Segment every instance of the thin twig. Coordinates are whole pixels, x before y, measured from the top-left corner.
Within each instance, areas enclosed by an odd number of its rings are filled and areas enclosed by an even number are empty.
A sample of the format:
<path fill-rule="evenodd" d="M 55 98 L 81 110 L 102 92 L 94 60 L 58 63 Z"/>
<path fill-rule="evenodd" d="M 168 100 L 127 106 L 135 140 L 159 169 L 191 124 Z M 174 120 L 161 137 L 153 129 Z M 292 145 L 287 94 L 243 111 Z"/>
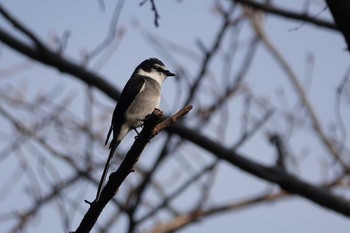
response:
<path fill-rule="evenodd" d="M 25 35 L 31 39 L 38 48 L 46 50 L 44 45 L 37 36 L 35 36 L 33 32 L 30 31 L 30 30 L 23 26 L 23 24 L 21 23 L 7 12 L 0 2 L 0 14 L 4 16 L 5 19 L 9 21 L 12 25 Z"/>
<path fill-rule="evenodd" d="M 236 2 L 253 8 L 257 10 L 261 10 L 267 13 L 269 13 L 283 17 L 296 20 L 301 20 L 301 21 L 310 23 L 318 26 L 337 31 L 339 31 L 338 27 L 332 22 L 331 22 L 313 17 L 315 16 L 310 16 L 304 13 L 301 14 L 283 9 L 277 7 L 270 4 L 262 3 L 256 1 L 248 0 L 232 0 L 232 2 Z"/>
<path fill-rule="evenodd" d="M 107 37 L 94 49 L 87 55 L 87 61 L 89 61 L 95 57 L 112 43 L 115 38 L 116 34 L 117 27 L 119 18 L 121 14 L 121 11 L 125 2 L 125 0 L 119 0 L 119 1 L 114 10 L 111 22 L 110 23 L 109 31 Z"/>
<path fill-rule="evenodd" d="M 261 40 L 272 55 L 285 71 L 302 104 L 303 103 L 312 122 L 312 126 L 316 134 L 326 147 L 329 152 L 342 166 L 345 170 L 349 170 L 349 168 L 332 143 L 327 137 L 323 131 L 322 127 L 312 106 L 308 99 L 306 94 L 296 75 L 292 69 L 282 55 L 273 44 L 270 40 L 268 36 L 265 32 L 264 28 L 260 21 L 246 8 L 246 14 L 250 20 L 251 24 L 261 39 Z"/>
<path fill-rule="evenodd" d="M 154 23 L 156 27 L 159 27 L 159 23 L 158 21 L 160 17 L 160 16 L 156 7 L 156 5 L 154 1 L 155 0 L 149 0 L 151 4 L 152 8 L 151 8 L 154 13 Z M 145 4 L 148 0 L 145 0 L 141 2 L 140 3 L 139 5 L 141 6 Z"/>
<path fill-rule="evenodd" d="M 169 118 L 160 123 L 153 129 L 152 133 L 152 137 L 154 137 L 166 128 L 172 125 L 176 122 L 178 121 L 188 113 L 193 107 L 192 105 L 188 105 L 186 106 L 175 114 Z"/>

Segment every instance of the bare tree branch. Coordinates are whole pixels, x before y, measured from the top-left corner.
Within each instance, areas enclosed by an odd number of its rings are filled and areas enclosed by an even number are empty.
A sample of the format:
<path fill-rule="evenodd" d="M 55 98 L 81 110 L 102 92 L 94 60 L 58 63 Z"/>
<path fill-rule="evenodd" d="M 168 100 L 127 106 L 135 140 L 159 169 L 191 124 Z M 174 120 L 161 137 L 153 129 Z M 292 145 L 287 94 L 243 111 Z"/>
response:
<path fill-rule="evenodd" d="M 279 152 L 279 166 L 249 159 L 258 156 L 266 161 L 272 156 L 262 153 L 249 156 L 236 152 L 250 148 L 266 129 L 279 135 L 285 139 L 284 126 L 290 129 L 287 134 L 291 137 L 299 130 L 320 139 L 315 150 L 322 149 L 326 139 L 330 146 L 326 151 L 327 161 L 339 158 L 332 154 L 332 147 L 336 148 L 337 155 L 341 155 L 337 146 L 344 136 L 326 137 L 325 117 L 300 110 L 306 117 L 274 106 L 274 101 L 269 101 L 270 93 L 261 95 L 252 82 L 260 44 L 266 45 L 267 49 L 277 60 L 275 66 L 285 71 L 294 88 L 291 95 L 286 95 L 286 103 L 297 96 L 303 108 L 308 109 L 307 102 L 314 105 L 289 65 L 277 49 L 281 44 L 270 45 L 261 24 L 252 30 L 247 21 L 252 17 L 236 10 L 239 3 L 257 10 L 255 16 L 265 12 L 305 22 L 328 29 L 327 33 L 337 32 L 335 25 L 310 14 L 306 11 L 289 11 L 275 5 L 245 0 L 236 0 L 226 4 L 214 3 L 214 13 L 220 22 L 209 47 L 204 46 L 205 39 L 198 38 L 201 56 L 188 45 L 175 44 L 166 37 L 155 36 L 152 32 L 140 27 L 147 43 L 176 67 L 180 77 L 174 106 L 197 101 L 196 111 L 182 124 L 173 124 L 193 107 L 188 107 L 156 126 L 150 133 L 152 138 L 164 129 L 169 132 L 151 148 L 157 153 L 152 159 L 135 164 L 140 153 L 128 160 L 118 172 L 110 176 L 110 186 L 105 191 L 105 203 L 92 203 L 80 229 L 91 229 L 107 203 L 111 204 L 111 218 L 107 217 L 107 221 L 94 227 L 102 232 L 110 231 L 126 220 L 126 231 L 137 232 L 146 228 L 158 231 L 175 231 L 204 218 L 258 204 L 269 202 L 276 183 L 281 189 L 281 197 L 299 196 L 349 217 L 350 207 L 349 200 L 333 193 L 338 188 L 349 188 L 345 169 L 340 166 L 326 167 L 322 178 L 333 181 L 333 185 L 326 185 L 322 180 L 318 183 L 306 182 L 303 175 L 289 168 L 290 172 L 283 169 L 283 153 L 304 159 L 311 152 L 305 151 L 302 144 L 289 144 L 284 148 L 276 139 L 274 144 Z M 102 144 L 105 124 L 112 110 L 98 99 L 100 92 L 94 92 L 92 86 L 117 101 L 120 94 L 115 87 L 84 65 L 86 61 L 74 62 L 57 50 L 52 49 L 37 37 L 23 21 L 17 20 L 0 4 L 0 15 L 8 25 L 0 26 L 0 42 L 25 57 L 72 76 L 87 87 L 85 111 L 78 113 L 53 93 L 38 93 L 46 101 L 31 101 L 31 96 L 15 84 L 17 92 L 11 92 L 6 85 L 1 87 L 0 120 L 5 120 L 8 127 L 0 128 L 0 139 L 4 141 L 0 155 L 2 163 L 14 158 L 19 164 L 12 169 L 24 169 L 20 172 L 10 172 L 26 180 L 25 195 L 31 198 L 30 209 L 24 209 L 16 215 L 0 214 L 0 221 L 16 220 L 11 230 L 16 231 L 30 227 L 31 219 L 52 204 L 59 216 L 63 229 L 68 229 L 74 216 L 84 217 L 80 201 L 88 190 L 88 183 L 95 187 L 94 173 L 103 166 L 98 155 L 104 154 L 105 150 Z M 269 190 L 262 195 L 256 188 L 249 197 L 237 202 L 218 203 L 214 192 L 220 178 L 216 172 L 226 162 L 233 170 L 237 167 L 261 180 L 260 184 L 268 183 Z M 119 41 L 115 40 L 115 24 L 121 11 L 120 4 L 126 1 L 120 0 L 116 6 L 109 26 L 108 37 L 97 50 L 92 50 L 92 57 L 101 51 L 108 55 L 112 54 Z M 11 178 L 2 187 L 12 189 L 2 194 L 6 198 L 11 197 L 10 193 L 24 183 L 8 184 L 15 181 Z M 78 179 L 73 188 L 62 187 L 56 190 L 62 179 L 62 185 L 70 181 L 72 173 Z M 184 208 L 180 200 L 190 192 L 192 203 Z M 56 163 L 61 163 L 72 171 L 69 176 L 58 170 Z M 101 56 L 91 69 L 99 69 L 107 56 Z M 11 74 L 16 67 L 3 70 L 2 77 Z M 112 198 L 122 182 L 124 186 L 116 198 Z M 119 160 L 124 157 L 122 146 L 117 154 Z M 242 126 L 242 131 L 230 128 L 237 123 Z M 336 136 L 341 126 L 335 124 L 333 131 Z M 137 171 L 134 176 L 125 179 L 133 169 Z M 158 25 L 157 10 L 154 4 L 155 22 Z M 345 101 L 346 88 L 344 84 L 343 96 Z M 50 118 L 48 122 L 41 123 L 46 117 Z M 342 155 L 344 166 L 348 161 Z M 259 76 L 259 84 L 265 78 Z M 103 10 L 104 1 L 99 1 Z M 348 152 L 344 141 L 344 152 Z M 35 169 L 33 161 L 40 167 Z M 8 83 L 12 79 L 2 79 Z M 30 216 L 26 214 L 35 209 Z M 148 0 L 141 0 L 143 5 Z M 54 195 L 46 200 L 49 194 Z M 44 110 L 36 110 L 44 106 Z M 72 189 L 80 191 L 72 193 Z M 100 209 L 96 211 L 97 204 Z"/>
<path fill-rule="evenodd" d="M 89 70 L 70 61 L 59 54 L 53 52 L 47 47 L 42 44 L 40 49 L 34 48 L 21 41 L 8 33 L 0 27 L 0 40 L 5 44 L 20 53 L 32 59 L 54 68 L 60 71 L 74 76 L 84 82 L 90 85 L 94 86 L 98 86 L 105 91 L 105 93 L 113 99 L 119 99 L 120 92 L 101 77 Z M 22 24 L 20 28 L 25 28 Z M 5 12 L 4 8 L 1 10 Z M 25 29 L 26 32 L 30 30 Z"/>
<path fill-rule="evenodd" d="M 344 198 L 330 192 L 325 189 L 306 182 L 292 175 L 286 173 L 285 171 L 275 167 L 270 167 L 259 164 L 249 159 L 249 156 L 242 155 L 235 151 L 226 148 L 220 145 L 216 142 L 199 133 L 179 125 L 177 125 L 169 128 L 169 131 L 177 134 L 183 138 L 190 141 L 211 153 L 218 158 L 224 160 L 241 169 L 262 179 L 279 185 L 283 189 L 291 193 L 294 193 L 322 206 L 342 214 L 346 216 L 350 216 L 350 202 Z"/>
<path fill-rule="evenodd" d="M 156 27 L 159 27 L 159 23 L 158 21 L 160 17 L 160 16 L 156 7 L 155 1 L 153 0 L 145 0 L 141 2 L 140 5 L 141 6 L 148 1 L 150 1 L 152 8 L 151 8 L 154 13 L 154 23 Z"/>
<path fill-rule="evenodd" d="M 339 30 L 335 24 L 331 22 L 316 18 L 305 13 L 298 13 L 282 9 L 274 6 L 270 3 L 262 3 L 251 0 L 231 0 L 234 2 L 240 3 L 247 6 L 251 7 L 257 10 L 261 10 L 267 13 L 269 13 L 283 17 L 290 19 L 298 20 L 316 25 L 317 26 L 323 27 L 327 29 L 334 30 L 338 31 Z"/>
<path fill-rule="evenodd" d="M 43 44 L 32 32 L 25 27 L 18 21 L 7 12 L 4 8 L 0 2 L 0 14 L 3 15 L 5 19 L 6 19 L 17 29 L 34 42 L 35 46 L 40 49 L 44 49 L 45 46 Z"/>
<path fill-rule="evenodd" d="M 275 194 L 265 194 L 244 200 L 227 204 L 220 205 L 216 207 L 210 208 L 207 210 L 203 210 L 199 209 L 190 213 L 181 215 L 177 217 L 166 223 L 160 224 L 153 229 L 146 233 L 159 233 L 174 232 L 175 230 L 179 230 L 188 225 L 201 219 L 205 217 L 209 217 L 213 215 L 229 211 L 237 211 L 246 208 L 250 207 L 253 205 L 261 204 L 263 200 L 265 202 L 263 203 L 276 201 L 283 198 L 288 197 L 289 193 L 282 192 Z"/>
<path fill-rule="evenodd" d="M 297 77 L 295 73 L 287 62 L 282 55 L 273 44 L 266 33 L 262 24 L 259 19 L 256 18 L 250 11 L 246 9 L 246 12 L 254 29 L 255 29 L 257 33 L 266 47 L 272 55 L 281 66 L 285 72 L 297 94 L 300 101 L 305 107 L 310 118 L 312 122 L 312 126 L 316 134 L 319 138 L 321 142 L 325 145 L 327 149 L 330 153 L 342 166 L 346 170 L 350 169 L 346 163 L 334 146 L 331 141 L 327 137 L 324 132 L 317 116 L 314 109 Z"/>
<path fill-rule="evenodd" d="M 130 173 L 134 171 L 134 168 L 141 155 L 142 152 L 148 142 L 161 131 L 173 124 L 180 119 L 189 112 L 192 108 L 192 106 L 188 106 L 181 110 L 169 119 L 157 125 L 163 114 L 159 109 L 155 109 L 153 113 L 146 117 L 144 124 L 144 128 L 138 136 L 133 145 L 130 149 L 117 171 L 113 172 L 110 176 L 108 181 L 101 193 L 101 195 L 97 202 L 90 203 L 91 206 L 81 222 L 79 226 L 75 232 L 90 232 L 90 231 L 96 222 L 99 216 L 106 205 L 117 193 L 119 188 L 122 183 Z"/>
<path fill-rule="evenodd" d="M 331 0 L 326 0 L 326 1 L 336 23 L 345 38 L 347 45 L 347 50 L 350 51 L 350 24 L 349 26 L 350 17 L 349 13 L 350 9 L 350 5 L 349 1 Z"/>

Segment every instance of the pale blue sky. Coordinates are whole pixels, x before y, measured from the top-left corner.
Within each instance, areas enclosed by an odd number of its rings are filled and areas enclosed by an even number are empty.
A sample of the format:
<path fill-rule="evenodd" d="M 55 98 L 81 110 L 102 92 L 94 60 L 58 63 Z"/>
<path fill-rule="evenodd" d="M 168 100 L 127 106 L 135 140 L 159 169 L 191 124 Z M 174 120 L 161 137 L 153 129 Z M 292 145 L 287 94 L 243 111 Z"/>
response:
<path fill-rule="evenodd" d="M 201 40 L 209 47 L 220 25 L 219 17 L 212 11 L 213 1 L 156 1 L 160 16 L 160 28 L 155 28 L 153 22 L 154 16 L 148 3 L 139 8 L 139 1 L 126 1 L 117 27 L 125 29 L 125 35 L 109 62 L 97 72 L 121 89 L 135 67 L 143 59 L 155 56 L 161 58 L 170 70 L 176 69 L 175 64 L 153 48 L 133 25 L 135 21 L 151 32 L 190 49 L 201 54 L 195 40 Z M 311 87 L 307 92 L 327 133 L 327 125 L 335 120 L 333 109 L 336 88 L 349 65 L 349 53 L 344 50 L 346 46 L 341 34 L 306 24 L 296 31 L 288 31 L 302 23 L 273 16 L 269 16 L 266 21 L 266 30 L 273 43 L 282 53 L 300 79 L 304 81 L 307 54 L 312 53 L 315 59 Z M 101 11 L 97 0 L 89 1 L 79 0 L 75 1 L 29 0 L 31 1 L 3 0 L 2 2 L 6 8 L 34 31 L 42 40 L 47 41 L 52 34 L 62 35 L 65 30 L 71 30 L 66 55 L 79 63 L 83 52 L 93 50 L 107 35 L 112 12 L 117 1 L 106 1 L 106 12 Z M 212 232 L 228 233 L 233 232 L 246 233 L 250 232 L 289 233 L 299 232 L 336 233 L 349 232 L 349 220 L 299 197 L 293 197 L 276 203 L 259 205 L 247 210 L 220 215 L 191 225 L 181 231 L 185 233 Z M 246 80 L 254 92 L 280 106 L 276 91 L 277 87 L 286 90 L 291 107 L 296 103 L 296 97 L 287 78 L 263 46 L 259 46 L 257 55 Z M 216 186 L 212 195 L 217 202 L 245 197 L 253 191 L 259 190 L 263 191 L 267 185 L 251 176 L 223 163 L 220 168 Z M 39 90 L 45 90 L 58 84 L 63 85 L 67 93 L 73 91 L 82 92 L 81 84 L 73 78 L 59 73 L 55 70 L 39 65 L 34 65 L 29 71 L 1 81 L 2 85 L 23 85 L 28 84 L 29 93 L 35 93 Z M 264 161 L 273 159 L 274 151 L 261 134 L 252 138 L 250 142 L 239 150 L 246 154 L 256 156 L 255 159 Z M 59 224 L 57 213 L 47 207 L 30 231 L 45 232 L 43 231 L 61 232 L 60 227 L 55 231 L 54 226 Z M 313 147 L 313 152 L 322 158 L 326 156 L 324 148 L 320 148 L 317 140 L 304 132 L 300 132 L 291 140 L 296 152 L 300 152 L 305 146 Z M 168 112 L 177 108 L 173 103 L 176 96 L 176 80 L 166 80 L 163 91 L 162 109 Z M 304 177 L 314 182 L 320 181 L 321 170 L 313 165 L 319 162 L 319 157 L 311 157 L 305 159 L 300 168 Z M 0 70 L 23 60 L 1 44 Z M 197 73 L 198 65 L 178 53 L 173 56 L 192 74 Z M 279 1 L 279 5 L 301 9 L 304 1 L 285 1 Z M 13 196 L 7 203 L 0 202 L 5 208 L 21 209 Z M 101 94 L 98 98 L 112 109 L 115 103 Z M 79 97 L 72 106 L 79 117 L 82 105 Z M 1 175 L 11 166 L 11 159 L 0 165 Z M 238 119 L 228 126 L 238 130 L 231 137 L 237 137 L 239 132 L 239 124 Z M 321 11 L 325 3 L 316 1 L 320 3 L 313 7 L 314 13 Z M 72 231 L 80 221 L 80 216 L 75 216 Z M 241 104 L 237 101 L 231 111 L 241 108 Z M 88 65 L 92 70 L 96 64 L 97 58 Z M 320 17 L 329 19 L 329 14 L 326 10 Z M 348 110 L 343 110 L 345 120 L 350 114 Z M 23 197 L 23 190 L 18 190 L 19 197 Z M 249 29 L 242 37 L 249 37 Z M 186 197 L 184 204 L 192 202 Z M 2 27 L 5 23 L 1 17 L 0 23 Z M 215 61 L 210 71 L 215 71 Z M 87 209 L 86 205 L 82 202 L 82 208 Z M 95 191 L 89 188 L 90 195 Z M 99 130 L 106 132 L 107 127 Z"/>

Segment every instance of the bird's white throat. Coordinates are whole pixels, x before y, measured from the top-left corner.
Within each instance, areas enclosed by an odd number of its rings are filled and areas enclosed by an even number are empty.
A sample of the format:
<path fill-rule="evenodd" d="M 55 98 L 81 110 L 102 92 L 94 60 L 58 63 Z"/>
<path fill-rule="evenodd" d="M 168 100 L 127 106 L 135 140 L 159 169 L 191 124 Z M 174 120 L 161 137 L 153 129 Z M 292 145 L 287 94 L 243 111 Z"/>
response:
<path fill-rule="evenodd" d="M 166 77 L 163 73 L 157 72 L 147 72 L 141 69 L 140 68 L 137 72 L 138 76 L 139 75 L 145 76 L 151 78 L 156 81 L 157 81 L 161 86 Z"/>

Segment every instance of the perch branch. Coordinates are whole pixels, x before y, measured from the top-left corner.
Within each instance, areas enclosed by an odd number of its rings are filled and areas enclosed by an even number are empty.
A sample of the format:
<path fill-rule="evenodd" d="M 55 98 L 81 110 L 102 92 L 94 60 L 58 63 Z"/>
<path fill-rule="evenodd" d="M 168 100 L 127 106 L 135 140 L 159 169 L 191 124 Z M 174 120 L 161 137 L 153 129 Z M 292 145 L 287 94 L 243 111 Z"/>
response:
<path fill-rule="evenodd" d="M 104 189 L 102 190 L 101 195 L 98 201 L 90 203 L 91 204 L 89 209 L 85 215 L 75 233 L 90 232 L 97 220 L 102 211 L 107 204 L 117 193 L 119 188 L 129 174 L 135 170 L 134 168 L 136 164 L 140 158 L 141 154 L 148 142 L 162 130 L 172 125 L 179 120 L 191 110 L 192 106 L 187 106 L 181 110 L 173 116 L 158 125 L 157 124 L 163 115 L 163 112 L 156 108 L 153 113 L 146 117 L 144 127 L 125 157 L 125 158 L 118 169 L 110 175 L 109 179 Z"/>

